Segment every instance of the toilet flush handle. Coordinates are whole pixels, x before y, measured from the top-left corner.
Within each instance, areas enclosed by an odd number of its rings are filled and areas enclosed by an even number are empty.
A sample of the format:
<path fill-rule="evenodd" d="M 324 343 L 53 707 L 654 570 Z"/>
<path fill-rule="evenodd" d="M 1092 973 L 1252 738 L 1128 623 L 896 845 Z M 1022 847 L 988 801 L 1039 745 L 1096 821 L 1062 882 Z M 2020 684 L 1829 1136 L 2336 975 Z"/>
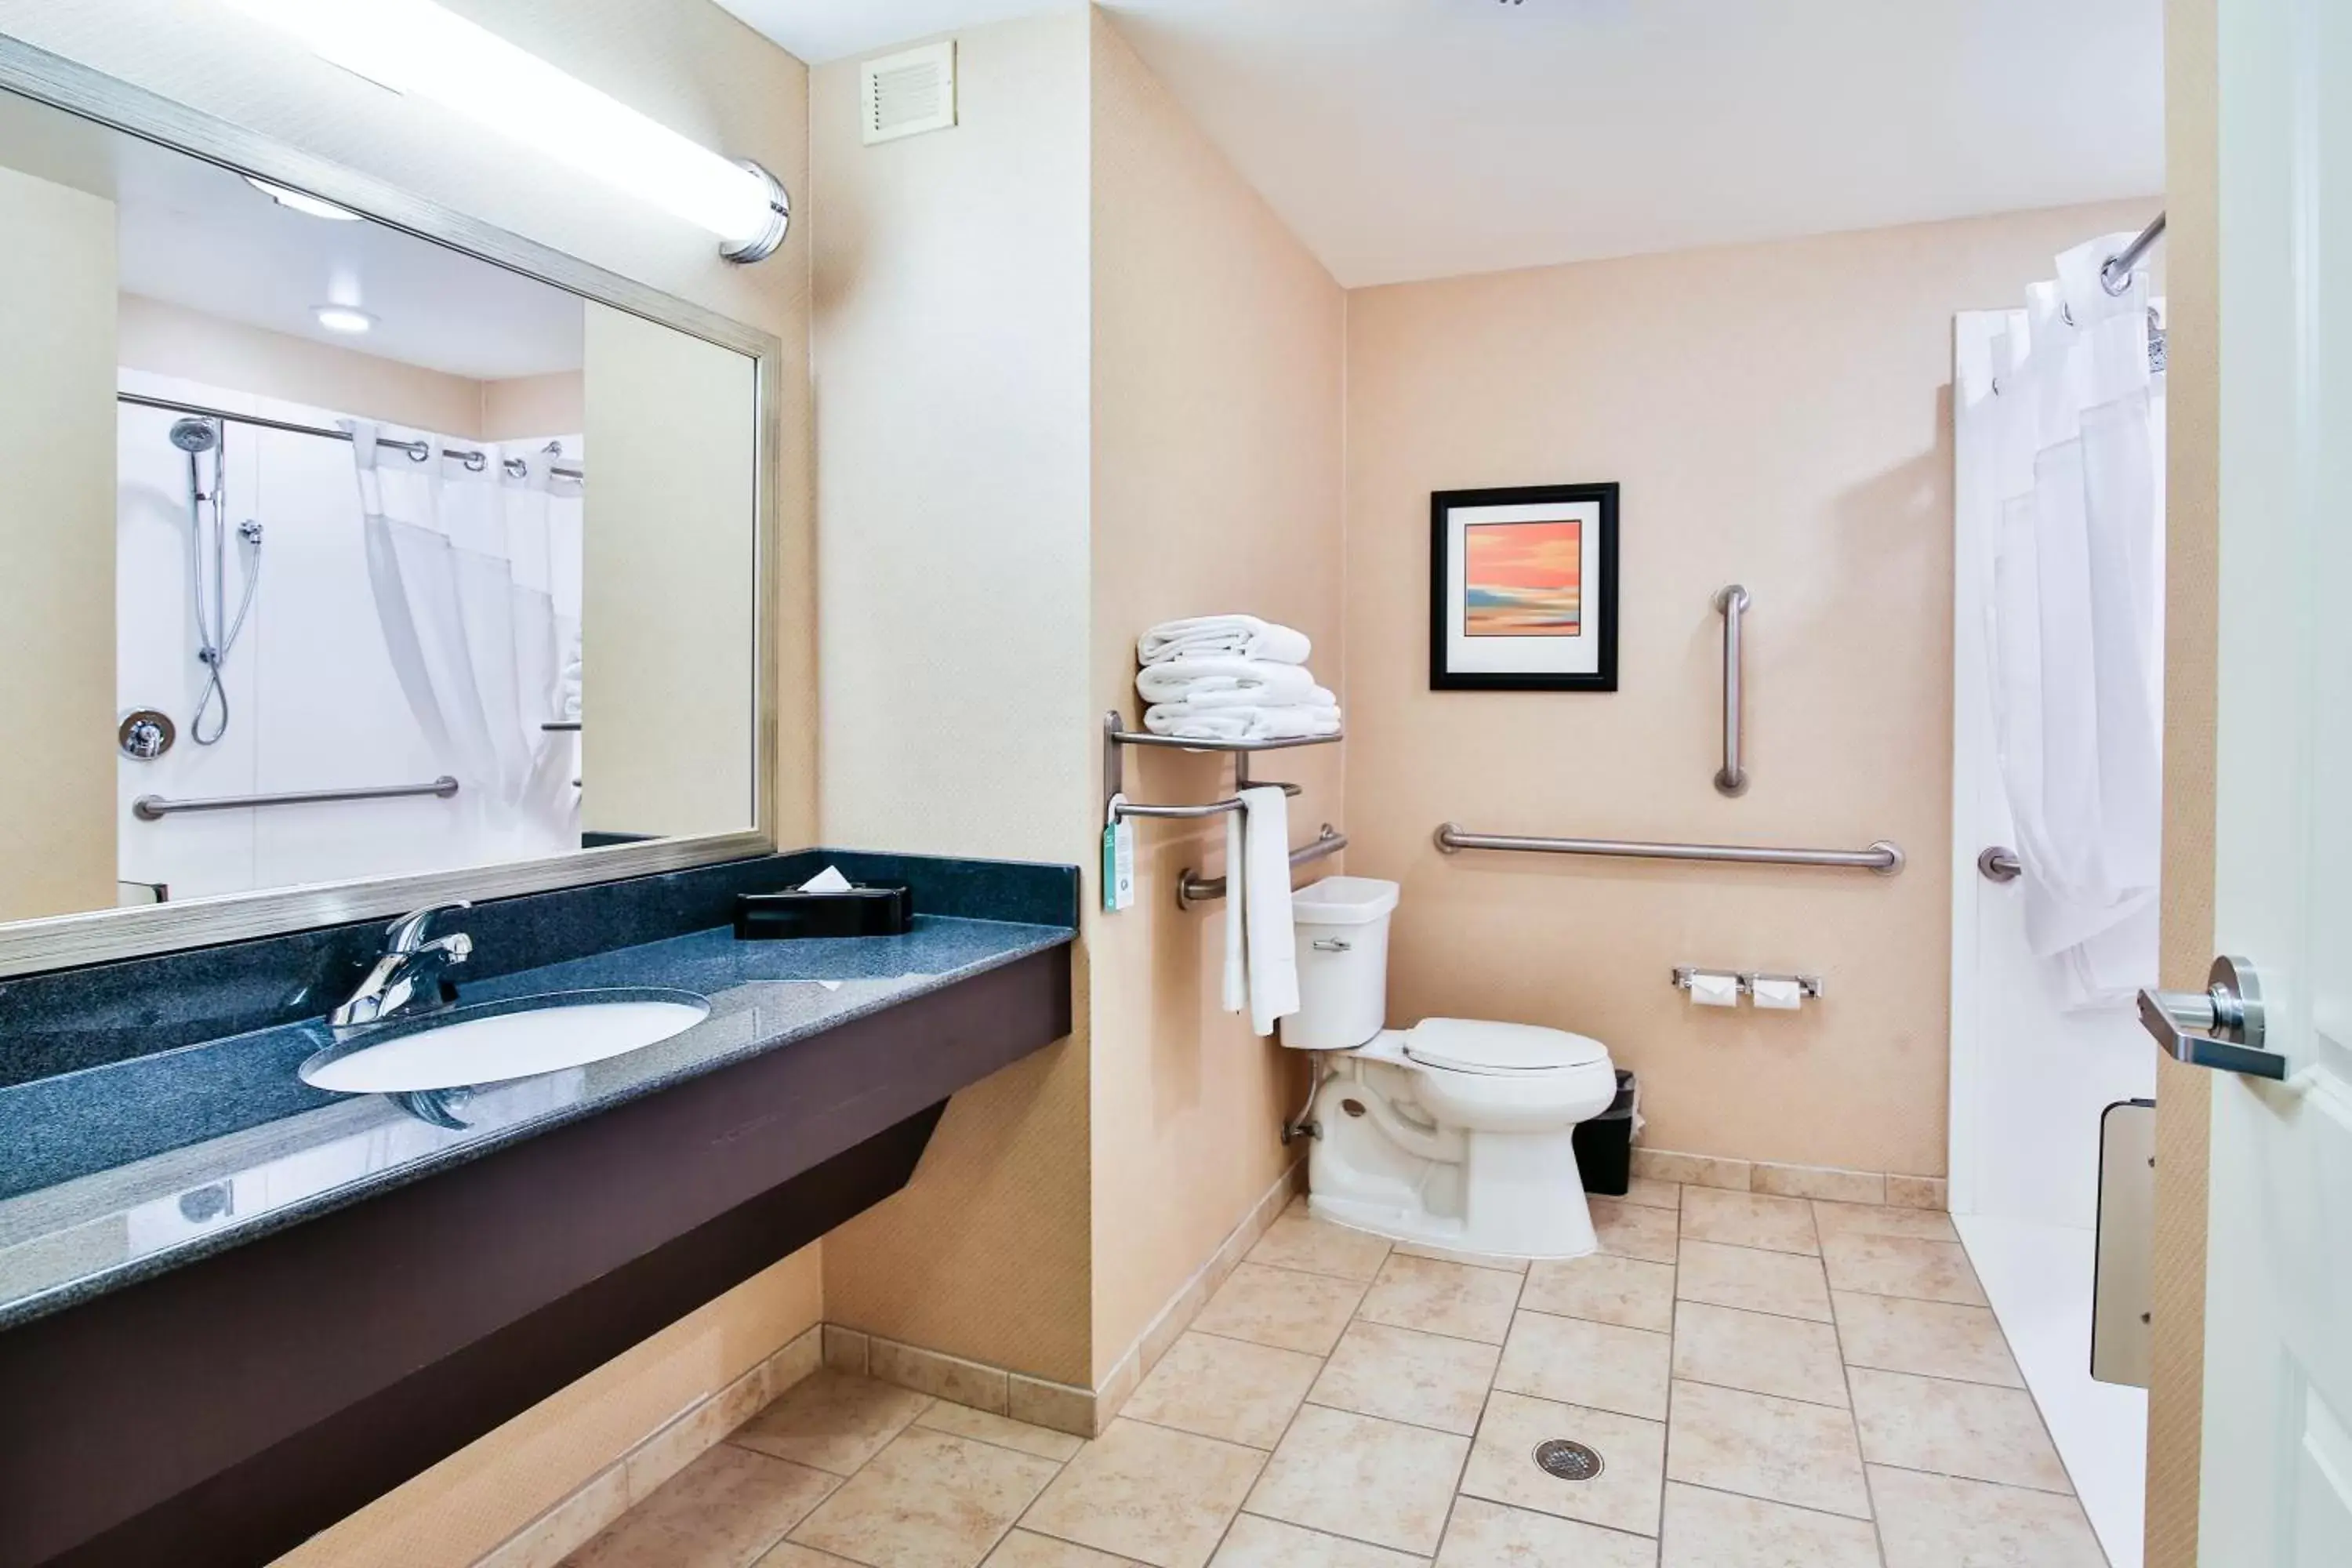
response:
<path fill-rule="evenodd" d="M 1328 938 L 1314 940 L 1311 944 L 1313 951 L 1341 952 L 1352 951 L 1352 944 L 1344 939 Z"/>

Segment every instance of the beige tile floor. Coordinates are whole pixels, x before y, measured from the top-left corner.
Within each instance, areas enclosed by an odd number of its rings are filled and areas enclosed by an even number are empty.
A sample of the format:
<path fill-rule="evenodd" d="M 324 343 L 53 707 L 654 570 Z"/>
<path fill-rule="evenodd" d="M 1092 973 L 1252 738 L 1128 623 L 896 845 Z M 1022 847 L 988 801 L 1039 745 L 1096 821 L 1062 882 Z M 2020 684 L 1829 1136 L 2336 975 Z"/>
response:
<path fill-rule="evenodd" d="M 1473 1260 L 1388 1244 L 1309 1219 L 1299 1204 L 1267 1234 L 1093 1443 L 827 1370 L 799 1384 L 568 1560 L 578 1568 L 2100 1568 L 2103 1558 L 1948 1220 L 1938 1215 L 1642 1182 L 1628 1201 L 1593 1201 L 1603 1253 L 1566 1264 Z M 1601 1451 L 1605 1468 L 1589 1482 L 1555 1479 L 1532 1463 L 1538 1443 L 1572 1437 Z"/>

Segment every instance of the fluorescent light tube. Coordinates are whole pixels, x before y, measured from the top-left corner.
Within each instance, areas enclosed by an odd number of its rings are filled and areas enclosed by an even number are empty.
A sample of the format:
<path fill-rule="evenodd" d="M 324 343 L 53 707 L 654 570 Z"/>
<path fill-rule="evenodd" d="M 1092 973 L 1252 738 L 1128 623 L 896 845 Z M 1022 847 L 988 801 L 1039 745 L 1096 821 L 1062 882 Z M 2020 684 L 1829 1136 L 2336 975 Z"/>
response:
<path fill-rule="evenodd" d="M 731 162 L 429 0 L 229 0 L 229 5 L 299 37 L 321 58 L 392 89 L 435 104 L 718 236 L 728 258 L 752 262 L 780 246 L 789 219 L 788 199 L 774 177 L 754 164 Z"/>

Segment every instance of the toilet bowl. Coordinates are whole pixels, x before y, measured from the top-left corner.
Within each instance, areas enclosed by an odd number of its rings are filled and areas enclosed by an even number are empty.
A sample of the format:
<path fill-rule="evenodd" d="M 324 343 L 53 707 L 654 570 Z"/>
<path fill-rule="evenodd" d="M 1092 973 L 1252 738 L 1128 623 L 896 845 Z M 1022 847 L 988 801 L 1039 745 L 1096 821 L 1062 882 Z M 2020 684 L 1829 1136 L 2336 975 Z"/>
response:
<path fill-rule="evenodd" d="M 1294 894 L 1301 1008 L 1280 1023 L 1283 1045 L 1322 1054 L 1323 1072 L 1311 1103 L 1316 1132 L 1308 1163 L 1309 1210 L 1319 1217 L 1396 1239 L 1466 1252 L 1534 1258 L 1573 1258 L 1593 1252 L 1595 1240 L 1573 1146 L 1574 1127 L 1608 1109 L 1617 1089 L 1613 1066 L 1603 1044 L 1577 1034 L 1519 1024 L 1440 1017 L 1398 1030 L 1383 1026 L 1388 926 L 1398 900 L 1397 883 L 1335 876 Z"/>

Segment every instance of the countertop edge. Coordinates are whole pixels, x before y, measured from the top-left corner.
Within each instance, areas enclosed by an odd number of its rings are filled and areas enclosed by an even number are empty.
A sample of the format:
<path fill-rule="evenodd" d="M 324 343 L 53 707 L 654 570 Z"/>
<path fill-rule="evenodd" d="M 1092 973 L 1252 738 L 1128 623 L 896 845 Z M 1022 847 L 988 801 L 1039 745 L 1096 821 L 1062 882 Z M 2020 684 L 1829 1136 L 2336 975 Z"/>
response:
<path fill-rule="evenodd" d="M 87 1301 L 475 1161 L 566 1126 L 583 1121 L 796 1043 L 883 1013 L 996 970 L 1076 942 L 1076 929 L 952 916 L 974 923 L 1017 926 L 1042 933 L 915 984 L 895 994 L 851 1004 L 810 1026 L 791 1026 L 678 1071 L 621 1089 L 587 1106 L 563 1106 L 537 1118 L 487 1132 L 479 1138 L 420 1155 L 408 1163 L 273 1208 L 232 1228 L 191 1237 L 184 1243 L 107 1267 L 37 1293 L 0 1303 L 0 1333 L 53 1315 Z"/>

